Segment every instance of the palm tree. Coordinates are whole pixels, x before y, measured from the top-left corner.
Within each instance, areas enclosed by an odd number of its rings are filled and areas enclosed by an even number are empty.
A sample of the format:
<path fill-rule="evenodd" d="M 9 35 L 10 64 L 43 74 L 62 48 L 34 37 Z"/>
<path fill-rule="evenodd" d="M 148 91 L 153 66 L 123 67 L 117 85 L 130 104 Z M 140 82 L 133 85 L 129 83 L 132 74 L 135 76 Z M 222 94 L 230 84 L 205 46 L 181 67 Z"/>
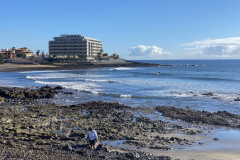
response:
<path fill-rule="evenodd" d="M 40 50 L 37 50 L 36 52 L 37 56 L 39 56 Z"/>
<path fill-rule="evenodd" d="M 108 53 L 104 53 L 103 56 L 103 57 L 107 57 L 108 55 Z"/>
<path fill-rule="evenodd" d="M 102 57 L 102 54 L 103 53 L 99 52 L 97 54 L 97 58 L 99 61 Z"/>
<path fill-rule="evenodd" d="M 42 57 L 45 57 L 44 50 L 42 52 Z"/>
<path fill-rule="evenodd" d="M 15 53 L 16 48 L 14 47 L 12 47 L 13 53 Z"/>
<path fill-rule="evenodd" d="M 119 55 L 114 53 L 112 56 L 113 59 L 119 59 Z"/>

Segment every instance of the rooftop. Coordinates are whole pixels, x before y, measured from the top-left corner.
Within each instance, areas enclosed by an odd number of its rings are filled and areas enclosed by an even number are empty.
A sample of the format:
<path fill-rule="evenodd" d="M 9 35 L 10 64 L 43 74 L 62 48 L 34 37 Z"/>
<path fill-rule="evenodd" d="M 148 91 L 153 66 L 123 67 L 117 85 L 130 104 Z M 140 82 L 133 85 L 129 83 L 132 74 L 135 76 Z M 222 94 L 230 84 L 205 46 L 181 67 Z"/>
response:
<path fill-rule="evenodd" d="M 83 36 L 79 34 L 73 35 L 67 34 L 63 34 L 59 36 L 62 37 L 83 37 Z"/>

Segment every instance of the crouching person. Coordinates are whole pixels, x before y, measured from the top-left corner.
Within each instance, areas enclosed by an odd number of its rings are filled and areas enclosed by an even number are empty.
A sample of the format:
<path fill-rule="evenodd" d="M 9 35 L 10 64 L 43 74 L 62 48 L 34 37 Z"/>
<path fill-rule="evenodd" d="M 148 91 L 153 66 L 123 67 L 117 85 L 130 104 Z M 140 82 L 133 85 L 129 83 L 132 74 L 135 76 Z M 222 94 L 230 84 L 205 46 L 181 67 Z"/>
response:
<path fill-rule="evenodd" d="M 88 135 L 87 139 L 89 139 L 91 149 L 96 149 L 96 146 L 95 146 L 98 139 L 97 132 L 95 130 L 94 131 L 92 127 L 89 127 Z"/>

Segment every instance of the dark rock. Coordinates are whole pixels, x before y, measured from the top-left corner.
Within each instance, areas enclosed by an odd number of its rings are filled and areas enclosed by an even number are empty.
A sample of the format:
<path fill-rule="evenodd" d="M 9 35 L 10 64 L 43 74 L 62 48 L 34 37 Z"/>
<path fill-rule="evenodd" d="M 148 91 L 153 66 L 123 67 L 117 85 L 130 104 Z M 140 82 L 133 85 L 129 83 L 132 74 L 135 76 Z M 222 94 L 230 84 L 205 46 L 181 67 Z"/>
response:
<path fill-rule="evenodd" d="M 74 93 L 72 92 L 62 92 L 66 95 L 72 95 Z"/>
<path fill-rule="evenodd" d="M 84 133 L 80 133 L 74 132 L 70 134 L 69 137 L 74 137 L 85 138 L 85 134 Z"/>
<path fill-rule="evenodd" d="M 54 88 L 56 90 L 60 90 L 65 89 L 61 86 L 58 86 Z"/>
<path fill-rule="evenodd" d="M 185 131 L 184 129 L 184 133 L 185 133 L 189 135 L 193 135 L 197 134 L 197 132 L 193 130 L 186 129 Z"/>
<path fill-rule="evenodd" d="M 67 150 L 72 151 L 72 146 L 69 144 L 65 145 L 65 147 L 63 149 Z"/>
<path fill-rule="evenodd" d="M 77 153 L 83 156 L 90 157 L 90 154 L 88 150 L 84 149 L 83 150 L 77 151 Z"/>
<path fill-rule="evenodd" d="M 13 87 L 15 88 L 0 87 L 0 96 L 4 98 L 19 99 L 23 100 L 30 99 L 47 98 L 53 98 L 54 94 L 58 93 L 56 92 L 54 88 L 52 88 L 49 86 L 44 86 L 46 87 L 41 87 L 37 89 L 28 89 Z"/>
<path fill-rule="evenodd" d="M 219 138 L 215 138 L 212 140 L 219 141 Z"/>
<path fill-rule="evenodd" d="M 129 153 L 125 153 L 125 157 L 131 159 L 140 158 L 140 155 L 138 153 L 130 152 Z"/>
<path fill-rule="evenodd" d="M 211 92 L 207 93 L 203 93 L 202 95 L 209 96 L 213 96 L 215 95 Z"/>
<path fill-rule="evenodd" d="M 170 107 L 163 106 L 159 106 L 154 108 L 164 116 L 170 117 L 176 119 L 180 119 L 188 122 L 197 123 L 210 124 L 214 125 L 229 126 L 235 126 L 235 127 L 239 126 L 239 122 L 240 116 L 238 115 L 232 114 L 225 111 L 219 111 L 216 113 L 212 113 L 205 111 L 200 111 L 188 110 L 180 108 Z M 237 123 L 232 123 L 235 122 Z"/>
<path fill-rule="evenodd" d="M 240 101 L 240 98 L 236 98 L 236 99 L 233 100 L 235 101 Z"/>

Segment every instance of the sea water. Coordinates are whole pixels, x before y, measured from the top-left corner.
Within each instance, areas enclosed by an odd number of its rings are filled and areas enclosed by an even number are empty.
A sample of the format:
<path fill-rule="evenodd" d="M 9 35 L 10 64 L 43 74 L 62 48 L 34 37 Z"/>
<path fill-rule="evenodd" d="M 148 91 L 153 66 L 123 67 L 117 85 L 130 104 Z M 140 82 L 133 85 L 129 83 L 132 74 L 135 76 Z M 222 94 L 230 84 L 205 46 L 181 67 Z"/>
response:
<path fill-rule="evenodd" d="M 204 110 L 212 112 L 225 110 L 232 113 L 236 113 L 240 114 L 240 101 L 233 101 L 240 96 L 240 60 L 156 60 L 152 61 L 141 61 L 143 62 L 167 65 L 172 65 L 170 66 L 148 67 L 112 67 L 91 69 L 71 70 L 42 71 L 10 72 L 0 73 L 0 86 L 37 87 L 45 85 L 55 86 L 60 85 L 73 92 L 75 94 L 62 97 L 56 96 L 56 103 L 63 103 L 63 99 L 66 104 L 80 103 L 88 101 L 96 101 L 100 100 L 105 101 L 118 102 L 135 107 L 151 107 L 163 105 L 200 110 Z M 213 96 L 206 96 L 205 93 L 213 93 Z"/>

